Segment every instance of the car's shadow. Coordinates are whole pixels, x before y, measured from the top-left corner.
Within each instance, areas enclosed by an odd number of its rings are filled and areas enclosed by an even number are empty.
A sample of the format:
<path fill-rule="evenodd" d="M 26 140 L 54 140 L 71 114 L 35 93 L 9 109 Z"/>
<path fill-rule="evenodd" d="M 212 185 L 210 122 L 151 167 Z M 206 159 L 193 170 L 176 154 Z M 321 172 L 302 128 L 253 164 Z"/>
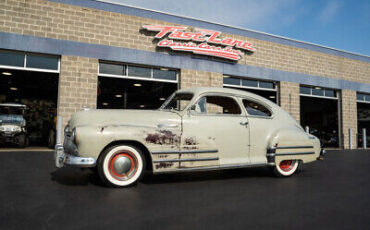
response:
<path fill-rule="evenodd" d="M 83 169 L 71 167 L 65 167 L 58 169 L 53 172 L 50 173 L 51 177 L 51 180 L 63 185 L 76 186 L 87 185 L 91 184 L 97 186 L 105 186 L 101 181 L 98 175 L 90 170 L 88 169 Z"/>
<path fill-rule="evenodd" d="M 200 181 L 208 181 L 223 180 L 243 178 L 269 178 L 274 177 L 268 168 L 246 168 L 244 169 L 230 169 L 210 171 L 194 172 L 177 173 L 165 174 L 154 174 L 150 172 L 145 173 L 140 183 L 148 185 L 156 184 L 179 183 L 184 183 Z M 86 185 L 105 186 L 101 181 L 97 173 L 87 169 L 82 170 L 78 168 L 68 167 L 63 167 L 65 168 L 58 169 L 51 173 L 51 180 L 55 181 L 60 184 L 64 185 L 75 186 Z"/>

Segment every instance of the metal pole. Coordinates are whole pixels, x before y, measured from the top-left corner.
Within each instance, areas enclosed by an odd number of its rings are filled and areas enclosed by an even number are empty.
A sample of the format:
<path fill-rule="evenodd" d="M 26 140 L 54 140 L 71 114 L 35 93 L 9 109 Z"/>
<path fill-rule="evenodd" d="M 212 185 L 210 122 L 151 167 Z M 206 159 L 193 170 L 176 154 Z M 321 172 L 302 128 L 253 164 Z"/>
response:
<path fill-rule="evenodd" d="M 305 129 L 306 133 L 309 133 L 309 126 L 306 126 Z"/>
<path fill-rule="evenodd" d="M 61 116 L 58 116 L 57 119 L 57 130 L 56 141 L 56 145 L 61 145 L 62 139 L 62 120 L 63 120 Z"/>
<path fill-rule="evenodd" d="M 362 131 L 363 144 L 363 148 L 366 149 L 367 147 L 367 141 L 366 128 L 363 128 Z"/>
<path fill-rule="evenodd" d="M 348 131 L 349 131 L 349 149 L 352 149 L 353 148 L 352 143 L 352 130 L 350 127 Z"/>

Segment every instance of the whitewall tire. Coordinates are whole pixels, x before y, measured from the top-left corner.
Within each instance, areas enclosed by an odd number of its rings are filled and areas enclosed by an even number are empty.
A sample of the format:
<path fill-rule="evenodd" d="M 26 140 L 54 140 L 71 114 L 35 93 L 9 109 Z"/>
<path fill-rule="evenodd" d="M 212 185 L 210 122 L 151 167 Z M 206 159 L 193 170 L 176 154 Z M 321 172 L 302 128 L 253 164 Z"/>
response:
<path fill-rule="evenodd" d="M 293 175 L 297 170 L 299 165 L 299 161 L 297 160 L 284 160 L 280 162 L 281 163 L 275 165 L 274 170 L 273 170 L 275 175 L 279 177 L 287 177 Z"/>
<path fill-rule="evenodd" d="M 114 146 L 105 150 L 99 158 L 98 163 L 98 171 L 99 175 L 103 182 L 109 186 L 118 187 L 126 187 L 135 184 L 142 177 L 146 164 L 144 156 L 139 149 L 129 145 L 121 145 L 119 146 Z"/>

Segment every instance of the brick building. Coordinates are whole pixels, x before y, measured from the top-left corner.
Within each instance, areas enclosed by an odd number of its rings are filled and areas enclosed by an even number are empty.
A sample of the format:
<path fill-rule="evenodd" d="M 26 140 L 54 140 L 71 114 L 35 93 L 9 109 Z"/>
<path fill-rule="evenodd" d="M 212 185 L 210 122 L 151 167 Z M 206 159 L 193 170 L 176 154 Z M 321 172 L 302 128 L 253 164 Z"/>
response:
<path fill-rule="evenodd" d="M 349 148 L 350 144 L 355 148 L 361 143 L 362 128 L 366 128 L 370 134 L 370 57 L 276 36 L 168 14 L 120 5 L 91 0 L 1 0 L 0 5 L 0 64 L 1 82 L 0 103 L 11 100 L 30 105 L 35 116 L 29 116 L 37 121 L 42 113 L 46 117 L 56 108 L 57 113 L 66 122 L 73 113 L 85 106 L 92 108 L 126 108 L 149 109 L 155 108 L 176 89 L 199 86 L 230 87 L 251 91 L 276 102 L 313 133 L 321 138 L 328 147 Z M 145 30 L 144 25 L 179 26 L 187 27 L 179 30 L 184 37 L 186 31 L 194 34 L 203 29 L 203 35 L 208 41 L 197 42 L 195 38 L 172 38 L 176 42 L 198 44 L 203 42 L 211 46 L 225 48 L 226 44 L 216 44 L 223 38 L 245 42 L 253 46 L 253 51 L 241 48 L 236 43 L 231 47 L 237 52 L 239 60 L 231 60 L 220 55 L 215 51 L 204 53 L 178 51 L 170 47 L 159 47 L 159 42 L 169 38 L 170 32 L 161 38 L 155 38 L 159 31 Z M 209 40 L 216 30 L 222 33 L 215 37 L 213 43 Z M 349 129 L 353 135 L 349 140 Z M 205 30 L 212 31 L 206 35 Z"/>

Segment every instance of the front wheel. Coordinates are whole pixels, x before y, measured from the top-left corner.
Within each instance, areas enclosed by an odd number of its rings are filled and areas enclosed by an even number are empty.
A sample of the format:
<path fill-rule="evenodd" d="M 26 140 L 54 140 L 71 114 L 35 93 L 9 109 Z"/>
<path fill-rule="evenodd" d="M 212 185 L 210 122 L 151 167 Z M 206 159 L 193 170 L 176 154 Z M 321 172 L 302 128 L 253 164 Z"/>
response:
<path fill-rule="evenodd" d="M 280 177 L 287 177 L 293 175 L 297 170 L 299 165 L 299 161 L 297 160 L 284 160 L 277 164 L 273 167 L 272 168 L 273 173 L 277 176 Z"/>
<path fill-rule="evenodd" d="M 105 150 L 99 158 L 98 163 L 98 172 L 100 177 L 105 184 L 109 186 L 118 187 L 126 187 L 134 184 L 142 177 L 145 167 L 146 162 L 144 157 L 140 150 L 132 146 L 126 145 L 121 145 L 119 146 L 114 146 Z"/>

